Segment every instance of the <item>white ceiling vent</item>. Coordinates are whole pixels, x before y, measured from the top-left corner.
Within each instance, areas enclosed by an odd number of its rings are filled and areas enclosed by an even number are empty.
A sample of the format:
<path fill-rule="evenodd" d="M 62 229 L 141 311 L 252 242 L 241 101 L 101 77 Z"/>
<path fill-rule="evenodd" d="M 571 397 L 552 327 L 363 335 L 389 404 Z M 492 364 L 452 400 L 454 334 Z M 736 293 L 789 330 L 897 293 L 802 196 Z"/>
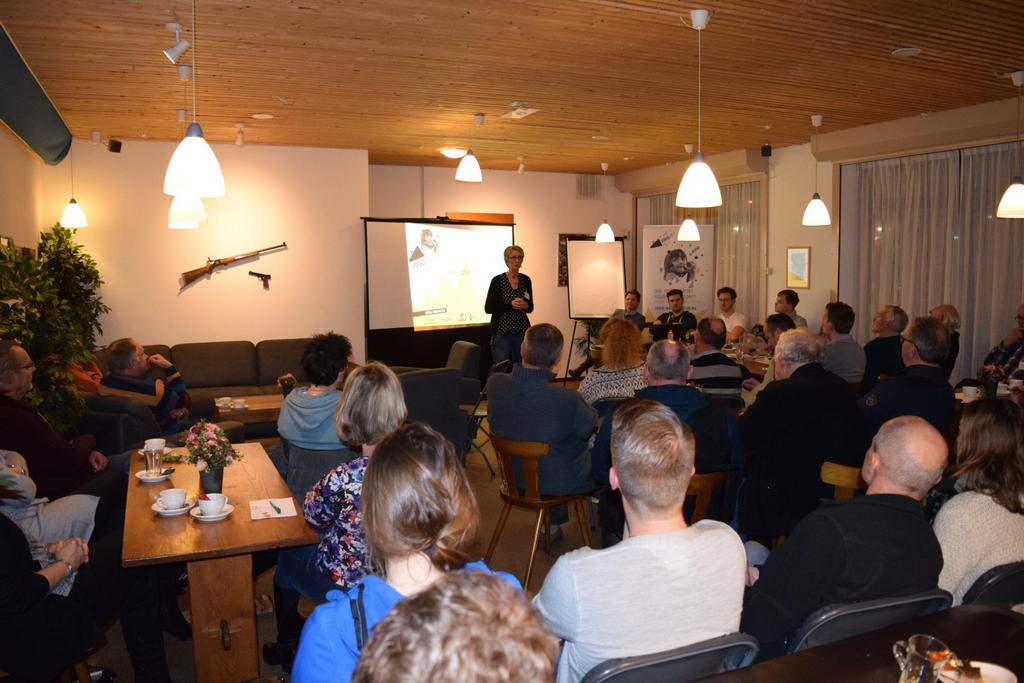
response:
<path fill-rule="evenodd" d="M 597 200 L 601 199 L 601 177 L 596 175 L 586 174 L 577 174 L 576 179 L 576 200 Z"/>

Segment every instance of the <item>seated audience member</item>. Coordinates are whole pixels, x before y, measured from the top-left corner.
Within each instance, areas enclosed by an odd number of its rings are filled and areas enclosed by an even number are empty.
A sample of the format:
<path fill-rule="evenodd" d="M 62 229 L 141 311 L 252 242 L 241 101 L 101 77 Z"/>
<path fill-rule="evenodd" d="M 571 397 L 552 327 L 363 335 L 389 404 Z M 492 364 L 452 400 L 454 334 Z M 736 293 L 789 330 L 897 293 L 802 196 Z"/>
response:
<path fill-rule="evenodd" d="M 621 490 L 628 536 L 614 547 L 600 550 L 582 548 L 559 557 L 534 601 L 553 634 L 565 641 L 558 663 L 558 683 L 577 682 L 602 660 L 663 651 L 735 632 L 739 625 L 746 566 L 742 543 L 736 533 L 723 523 L 705 519 L 688 527 L 681 511 L 695 460 L 693 435 L 668 407 L 654 401 L 630 400 L 613 412 L 611 487 Z"/>
<path fill-rule="evenodd" d="M 689 331 L 696 329 L 697 323 L 695 316 L 684 308 L 685 302 L 681 289 L 671 289 L 666 294 L 667 302 L 670 310 L 662 314 L 653 322 L 652 333 L 655 340 L 659 340 L 671 337 L 682 342 Z"/>
<path fill-rule="evenodd" d="M 871 330 L 875 337 L 864 346 L 866 362 L 860 395 L 865 395 L 877 385 L 882 376 L 893 376 L 904 369 L 901 351 L 901 334 L 906 327 L 909 319 L 905 311 L 897 305 L 886 305 L 872 317 Z"/>
<path fill-rule="evenodd" d="M 850 383 L 862 382 L 866 363 L 865 352 L 850 334 L 855 320 L 854 310 L 847 304 L 838 301 L 827 304 L 821 323 L 821 334 L 826 337 L 826 345 L 824 350 L 822 363 L 825 368 Z"/>
<path fill-rule="evenodd" d="M 726 338 L 728 342 L 738 342 L 749 326 L 747 316 L 735 310 L 736 292 L 732 287 L 721 287 L 716 293 L 720 312 L 718 318 L 725 323 L 726 331 Z"/>
<path fill-rule="evenodd" d="M 160 354 L 147 355 L 141 345 L 130 337 L 113 341 L 107 348 L 107 362 L 109 371 L 100 382 L 100 395 L 119 396 L 136 399 L 149 407 L 165 435 L 177 433 L 185 426 L 190 402 L 185 383 L 177 369 Z M 145 376 L 151 367 L 160 367 L 165 374 L 164 378 L 151 379 Z"/>
<path fill-rule="evenodd" d="M 776 313 L 771 315 L 766 319 L 765 328 L 767 335 L 768 348 L 774 353 L 780 336 L 784 332 L 797 328 L 791 317 L 781 313 Z M 755 401 L 762 390 L 775 379 L 774 361 L 768 363 L 763 379 L 759 382 L 753 378 L 744 380 L 743 387 L 748 390 L 749 394 L 745 395 L 744 399 L 748 408 Z"/>
<path fill-rule="evenodd" d="M 818 337 L 806 330 L 797 329 L 783 333 L 777 345 L 774 359 L 776 379 L 761 392 L 757 400 L 739 419 L 741 438 L 746 455 L 747 474 L 740 496 L 740 528 L 744 533 L 769 538 L 790 533 L 798 521 L 816 508 L 822 498 L 832 497 L 833 489 L 820 481 L 820 466 L 826 460 L 853 466 L 860 466 L 869 440 L 854 396 L 845 382 L 821 366 L 821 343 Z"/>
<path fill-rule="evenodd" d="M 960 346 L 959 342 L 961 321 L 959 313 L 955 307 L 949 304 L 942 304 L 930 310 L 929 315 L 938 320 L 944 325 L 949 333 L 950 339 L 949 351 L 946 358 L 941 365 L 948 381 L 957 363 Z"/>
<path fill-rule="evenodd" d="M 624 309 L 616 309 L 610 318 L 624 319 L 636 326 L 637 330 L 642 332 L 646 325 L 646 320 L 643 313 L 639 311 L 640 293 L 636 290 L 630 290 L 625 293 Z M 569 373 L 573 378 L 579 378 L 587 370 L 593 366 L 594 362 L 589 352 L 582 363 L 575 368 L 570 370 Z"/>
<path fill-rule="evenodd" d="M 353 676 L 353 683 L 465 683 L 545 683 L 553 680 L 559 649 L 558 640 L 546 629 L 538 611 L 507 581 L 486 572 L 471 571 L 447 573 L 432 586 L 398 603 L 376 626 L 360 657 Z"/>
<path fill-rule="evenodd" d="M 295 388 L 285 398 L 278 420 L 279 436 L 290 444 L 312 450 L 327 450 L 339 448 L 341 444 L 335 425 L 334 416 L 341 397 L 341 390 L 352 354 L 351 344 L 345 336 L 330 332 L 314 336 L 304 348 L 301 360 L 303 370 L 311 382 L 310 386 Z"/>
<path fill-rule="evenodd" d="M 554 495 L 591 491 L 589 439 L 595 428 L 598 413 L 574 390 L 551 385 L 563 348 L 563 335 L 554 325 L 543 323 L 530 327 L 526 333 L 522 348 L 522 364 L 514 367 L 511 373 L 493 373 L 487 383 L 489 421 L 493 433 L 506 438 L 547 443 L 550 449 L 547 455 L 539 460 L 538 470 L 540 493 Z M 554 527 L 568 520 L 568 511 L 563 506 L 549 511 L 549 521 Z M 521 477 L 521 469 L 516 461 L 516 477 Z"/>
<path fill-rule="evenodd" d="M 347 590 L 327 593 L 327 603 L 316 608 L 304 626 L 292 676 L 296 683 L 312 681 L 348 681 L 368 636 L 380 620 L 399 602 L 430 587 L 448 572 L 463 570 L 491 572 L 481 561 L 471 561 L 479 517 L 475 496 L 450 442 L 438 432 L 421 423 L 406 424 L 382 440 L 367 467 L 360 505 L 370 555 L 379 565 L 381 576 L 369 575 Z M 513 576 L 499 572 L 499 576 L 517 588 L 520 586 Z"/>
<path fill-rule="evenodd" d="M 955 605 L 961 604 L 965 593 L 982 574 L 996 566 L 1024 560 L 1024 410 L 1013 402 L 997 399 L 984 399 L 964 406 L 956 448 L 956 466 L 953 473 L 962 492 L 949 500 L 940 510 L 933 526 L 942 549 L 944 562 L 938 585 L 953 594 Z"/>
<path fill-rule="evenodd" d="M 338 438 L 355 453 L 352 459 L 328 471 L 305 496 L 303 511 L 306 521 L 320 532 L 321 540 L 318 546 L 306 546 L 279 551 L 274 581 L 274 596 L 278 635 L 277 642 L 263 645 L 263 658 L 269 663 L 290 669 L 303 622 L 297 611 L 300 594 L 316 602 L 322 602 L 327 591 L 337 588 L 347 589 L 355 585 L 369 572 L 360 503 L 364 473 L 378 443 L 407 419 L 407 410 L 400 383 L 392 371 L 381 363 L 371 362 L 352 371 L 345 382 L 335 419 Z"/>
<path fill-rule="evenodd" d="M 693 383 L 713 398 L 740 398 L 743 381 L 750 378 L 749 371 L 729 358 L 721 351 L 726 341 L 726 325 L 720 318 L 704 318 L 698 323 L 694 343 L 695 353 L 691 359 L 691 370 L 690 377 Z"/>
<path fill-rule="evenodd" d="M 917 416 L 892 419 L 879 430 L 863 461 L 862 476 L 868 486 L 867 495 L 836 503 L 827 503 L 804 519 L 786 541 L 770 555 L 744 598 L 741 630 L 758 638 L 763 659 L 783 654 L 787 640 L 809 615 L 821 607 L 841 603 L 909 595 L 935 588 L 943 562 L 942 550 L 924 515 L 921 499 L 939 479 L 946 462 L 946 443 L 941 435 Z"/>
<path fill-rule="evenodd" d="M 1011 378 L 1024 378 L 1024 371 L 1020 366 L 1024 359 L 1024 303 L 1017 309 L 1016 316 L 1017 327 L 1012 328 L 998 344 L 990 350 L 983 363 L 981 374 L 986 377 L 991 376 L 999 380 Z"/>
<path fill-rule="evenodd" d="M 669 339 L 653 343 L 643 370 L 649 385 L 634 394 L 637 399 L 657 402 L 670 408 L 679 419 L 692 429 L 696 442 L 695 468 L 698 473 L 722 471 L 741 467 L 742 454 L 737 427 L 731 411 L 721 402 L 712 401 L 706 394 L 686 384 L 689 367 L 689 352 L 684 344 Z M 604 487 L 600 493 L 599 514 L 606 547 L 621 539 L 625 520 L 620 492 L 608 488 L 611 463 L 612 420 L 606 419 L 602 423 L 592 449 L 591 472 L 594 481 Z"/>
<path fill-rule="evenodd" d="M 639 332 L 635 325 L 623 319 L 611 318 L 602 325 L 599 338 L 602 346 L 602 365 L 588 374 L 581 383 L 578 390 L 582 398 L 592 406 L 600 401 L 631 398 L 636 390 L 643 388 L 646 384 L 643 374 L 643 355 Z"/>
<path fill-rule="evenodd" d="M 118 615 L 136 681 L 170 681 L 161 634 L 158 591 L 154 572 L 150 568 L 124 569 L 121 565 L 123 517 L 118 515 L 101 536 L 96 533 L 88 544 L 78 537 L 69 537 L 47 544 L 30 537 L 5 515 L 0 516 L 0 668 L 21 680 L 50 681 L 78 661 L 101 639 L 105 625 Z"/>
<path fill-rule="evenodd" d="M 806 319 L 796 313 L 796 307 L 799 302 L 799 296 L 793 289 L 785 289 L 778 292 L 774 307 L 775 312 L 787 315 L 793 320 L 797 328 L 807 328 L 807 323 Z"/>
<path fill-rule="evenodd" d="M 123 503 L 126 493 L 126 481 L 124 473 L 109 470 L 107 457 L 95 448 L 95 438 L 90 435 L 81 435 L 70 442 L 63 439 L 37 410 L 22 398 L 32 389 L 32 378 L 36 367 L 26 351 L 16 341 L 0 341 L 0 449 L 18 452 L 27 462 L 37 488 L 36 495 L 54 500 L 74 492 L 112 498 Z"/>
<path fill-rule="evenodd" d="M 948 332 L 940 322 L 928 316 L 915 319 L 902 337 L 901 351 L 905 369 L 879 385 L 857 402 L 865 418 L 869 435 L 873 435 L 883 423 L 894 417 L 905 415 L 916 415 L 926 420 L 942 434 L 948 433 L 956 404 L 953 390 L 945 378 L 940 364 L 946 356 L 948 349 Z"/>

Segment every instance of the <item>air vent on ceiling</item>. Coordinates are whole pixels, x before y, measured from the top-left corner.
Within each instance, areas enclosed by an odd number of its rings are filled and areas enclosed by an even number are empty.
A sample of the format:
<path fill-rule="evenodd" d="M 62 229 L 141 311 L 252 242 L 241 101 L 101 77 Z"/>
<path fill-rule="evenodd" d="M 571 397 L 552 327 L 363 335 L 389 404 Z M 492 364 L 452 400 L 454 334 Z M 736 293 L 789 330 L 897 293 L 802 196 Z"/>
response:
<path fill-rule="evenodd" d="M 597 200 L 601 199 L 601 185 L 600 176 L 588 174 L 577 174 L 576 179 L 576 200 Z"/>

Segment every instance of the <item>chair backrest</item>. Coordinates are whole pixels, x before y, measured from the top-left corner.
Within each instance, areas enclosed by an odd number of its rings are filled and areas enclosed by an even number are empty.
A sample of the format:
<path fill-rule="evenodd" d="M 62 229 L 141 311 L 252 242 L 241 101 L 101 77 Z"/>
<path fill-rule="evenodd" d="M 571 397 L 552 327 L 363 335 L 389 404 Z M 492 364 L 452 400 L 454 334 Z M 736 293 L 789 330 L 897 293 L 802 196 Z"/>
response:
<path fill-rule="evenodd" d="M 327 450 L 313 450 L 300 447 L 281 439 L 280 446 L 286 465 L 284 477 L 289 488 L 301 503 L 305 494 L 331 470 L 358 457 L 359 453 L 346 447 Z"/>
<path fill-rule="evenodd" d="M 1016 605 L 1024 603 L 1024 561 L 1019 561 L 998 566 L 991 569 L 982 574 L 972 585 L 963 598 L 963 604 L 977 604 L 1004 608 L 1009 609 Z"/>
<path fill-rule="evenodd" d="M 446 367 L 459 369 L 463 378 L 479 379 L 480 365 L 480 346 L 474 343 L 460 340 L 455 342 L 451 347 L 447 362 Z"/>
<path fill-rule="evenodd" d="M 752 662 L 759 649 L 757 639 L 744 633 L 735 633 L 686 646 L 648 655 L 608 660 L 591 669 L 583 679 L 581 683 L 683 683 L 696 680 L 722 672 L 746 667 Z"/>
<path fill-rule="evenodd" d="M 398 375 L 408 411 L 408 422 L 423 421 L 438 431 L 452 442 L 460 456 L 464 452 L 469 426 L 469 417 L 460 408 L 460 371 L 452 368 L 438 368 L 434 369 L 416 370 Z"/>
<path fill-rule="evenodd" d="M 695 496 L 696 498 L 694 509 L 689 522 L 694 523 L 706 518 L 713 492 L 725 482 L 726 476 L 725 472 L 710 472 L 712 473 L 696 474 L 692 475 L 686 492 L 686 497 Z"/>
<path fill-rule="evenodd" d="M 625 399 L 619 398 L 613 398 L 609 399 L 605 399 L 595 402 L 592 407 L 596 410 L 600 419 L 608 418 L 623 401 Z"/>
<path fill-rule="evenodd" d="M 839 500 L 847 500 L 853 498 L 855 490 L 866 490 L 867 484 L 862 480 L 860 468 L 842 465 L 828 461 L 821 465 L 820 476 L 822 482 L 835 486 L 834 499 Z"/>
<path fill-rule="evenodd" d="M 541 495 L 539 491 L 538 458 L 548 455 L 549 449 L 548 444 L 541 442 L 521 441 L 509 439 L 494 435 L 490 440 L 499 459 L 503 492 L 509 497 L 526 501 L 536 502 L 541 500 Z M 520 494 L 512 462 L 514 457 L 520 458 L 523 476 L 523 492 Z"/>
<path fill-rule="evenodd" d="M 871 631 L 920 616 L 948 609 L 952 602 L 952 596 L 946 591 L 937 588 L 908 596 L 877 599 L 825 607 L 816 611 L 808 617 L 790 640 L 788 653 L 825 644 Z"/>

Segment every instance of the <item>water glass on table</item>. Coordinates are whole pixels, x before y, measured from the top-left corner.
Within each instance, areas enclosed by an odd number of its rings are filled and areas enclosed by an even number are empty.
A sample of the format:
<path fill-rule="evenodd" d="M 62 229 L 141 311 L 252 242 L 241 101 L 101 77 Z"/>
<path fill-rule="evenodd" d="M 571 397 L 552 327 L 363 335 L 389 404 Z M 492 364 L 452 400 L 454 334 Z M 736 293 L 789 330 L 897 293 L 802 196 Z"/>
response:
<path fill-rule="evenodd" d="M 144 443 L 143 453 L 146 463 L 146 470 L 148 474 L 157 474 L 163 470 L 163 456 L 166 440 L 161 438 L 155 438 L 153 439 L 147 439 Z"/>

